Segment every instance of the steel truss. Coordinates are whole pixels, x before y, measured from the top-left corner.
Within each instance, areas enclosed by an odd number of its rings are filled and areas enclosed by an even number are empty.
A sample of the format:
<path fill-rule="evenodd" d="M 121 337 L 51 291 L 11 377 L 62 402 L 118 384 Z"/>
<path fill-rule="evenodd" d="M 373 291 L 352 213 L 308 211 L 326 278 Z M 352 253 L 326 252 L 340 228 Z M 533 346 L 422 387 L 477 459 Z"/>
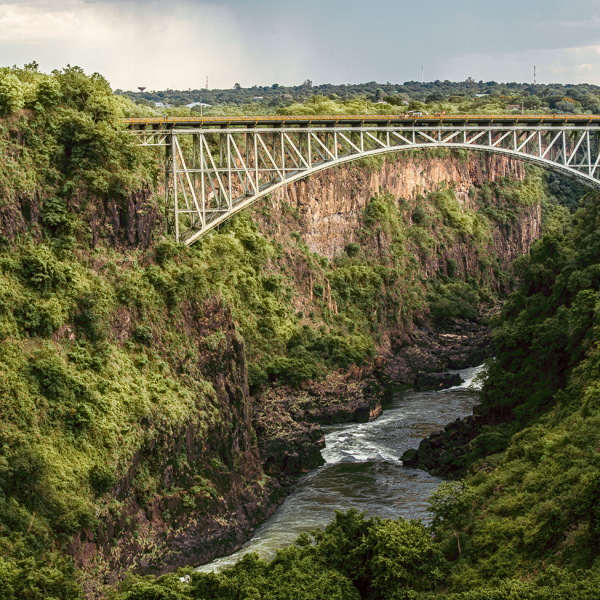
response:
<path fill-rule="evenodd" d="M 436 126 L 273 127 L 149 130 L 132 130 L 142 146 L 166 146 L 165 168 L 169 227 L 177 240 L 189 245 L 236 213 L 279 188 L 317 172 L 342 163 L 377 154 L 424 148 L 459 148 L 501 153 L 565 172 L 594 187 L 600 187 L 600 129 L 597 124 L 581 125 L 487 125 L 468 124 L 457 126 Z"/>

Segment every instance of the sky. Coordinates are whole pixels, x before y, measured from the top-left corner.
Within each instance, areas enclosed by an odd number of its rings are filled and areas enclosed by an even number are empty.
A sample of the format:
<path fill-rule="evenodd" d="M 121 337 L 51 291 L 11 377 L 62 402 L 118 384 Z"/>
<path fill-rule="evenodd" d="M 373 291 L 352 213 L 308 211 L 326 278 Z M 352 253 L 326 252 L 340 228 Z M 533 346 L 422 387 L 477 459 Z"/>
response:
<path fill-rule="evenodd" d="M 538 83 L 600 83 L 600 0 L 346 0 L 0 0 L 0 66 L 22 65 L 36 60 L 43 72 L 76 64 L 89 73 L 99 72 L 108 79 L 113 87 L 128 90 L 143 86 L 151 90 L 204 88 L 208 76 L 210 88 L 228 88 L 239 82 L 244 87 L 255 85 L 298 85 L 307 79 L 317 83 L 401 82 L 420 79 L 423 65 L 425 80 L 482 80 L 532 82 L 535 64 Z"/>

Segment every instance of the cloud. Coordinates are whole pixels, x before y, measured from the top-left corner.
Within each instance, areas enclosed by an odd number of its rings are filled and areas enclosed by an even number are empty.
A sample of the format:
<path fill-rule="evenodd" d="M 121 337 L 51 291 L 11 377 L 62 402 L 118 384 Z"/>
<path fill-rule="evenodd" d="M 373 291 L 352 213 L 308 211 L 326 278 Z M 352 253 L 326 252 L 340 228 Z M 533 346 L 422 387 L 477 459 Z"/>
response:
<path fill-rule="evenodd" d="M 298 84 L 308 77 L 315 82 L 405 81 L 419 78 L 424 64 L 426 79 L 463 79 L 469 76 L 482 79 L 531 81 L 534 63 L 538 66 L 539 78 L 548 82 L 552 77 L 567 82 L 588 80 L 600 83 L 595 49 L 600 43 L 600 0 L 527 0 L 505 0 L 500 11 L 496 2 L 481 0 L 372 0 L 368 5 L 362 0 L 276 0 L 0 0 L 0 51 L 4 64 L 22 64 L 36 60 L 45 71 L 75 63 L 89 72 L 100 71 L 116 87 L 131 89 L 143 84 L 150 89 L 202 87 L 208 74 L 211 87 L 231 87 L 236 81 L 243 85 Z"/>
<path fill-rule="evenodd" d="M 257 35 L 258 44 L 252 41 L 254 34 L 230 7 L 188 2 L 170 4 L 150 2 L 142 5 L 138 2 L 85 2 L 81 0 L 41 0 L 32 2 L 0 3 L 0 53 L 7 63 L 23 64 L 35 59 L 45 71 L 75 63 L 88 71 L 102 72 L 114 86 L 129 89 L 141 84 L 154 89 L 203 87 L 209 75 L 211 87 L 231 87 L 235 82 L 250 85 L 262 80 L 270 80 L 273 73 L 293 78 L 306 77 L 302 71 L 307 65 L 301 58 L 313 55 L 307 47 L 303 53 L 301 40 L 286 49 L 281 41 L 287 27 L 274 22 L 263 35 Z"/>

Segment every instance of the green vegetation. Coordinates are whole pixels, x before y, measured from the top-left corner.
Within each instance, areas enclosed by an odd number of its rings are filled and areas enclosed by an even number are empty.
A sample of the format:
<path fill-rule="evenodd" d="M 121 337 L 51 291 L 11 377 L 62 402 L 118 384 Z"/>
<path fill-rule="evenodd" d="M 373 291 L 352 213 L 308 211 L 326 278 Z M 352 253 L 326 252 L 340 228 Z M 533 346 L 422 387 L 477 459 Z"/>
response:
<path fill-rule="evenodd" d="M 218 574 L 199 573 L 189 570 L 155 580 L 131 577 L 122 584 L 114 600 L 149 600 L 170 593 L 174 600 L 192 599 L 213 600 L 221 599 L 240 600 L 254 598 L 273 600 L 287 598 L 357 600 L 364 597 L 373 600 L 416 598 L 415 592 L 424 592 L 439 587 L 444 578 L 447 563 L 423 524 L 416 521 L 369 519 L 354 510 L 344 513 L 338 512 L 335 519 L 324 530 L 302 535 L 294 546 L 278 551 L 276 558 L 268 563 L 259 559 L 255 554 L 248 554 L 234 566 Z"/>
<path fill-rule="evenodd" d="M 437 81 L 424 83 L 413 81 L 398 84 L 370 82 L 363 84 L 334 85 L 326 84 L 315 86 L 308 80 L 301 85 L 285 87 L 277 84 L 244 88 L 238 85 L 231 89 L 177 91 L 173 90 L 140 92 L 117 90 L 116 94 L 123 95 L 137 104 L 137 111 L 157 110 L 156 103 L 161 103 L 159 110 L 161 114 L 177 111 L 200 113 L 200 105 L 185 108 L 187 104 L 202 103 L 209 105 L 202 107 L 203 115 L 234 114 L 272 114 L 277 111 L 287 114 L 338 114 L 391 113 L 409 111 L 426 112 L 502 113 L 521 110 L 538 113 L 600 113 L 600 88 L 594 85 L 528 84 L 474 81 L 470 78 L 463 82 Z"/>
<path fill-rule="evenodd" d="M 444 525 L 426 527 L 418 521 L 369 519 L 353 510 L 338 514 L 324 530 L 301 535 L 294 546 L 279 550 L 273 561 L 265 562 L 255 554 L 247 554 L 234 566 L 217 573 L 200 573 L 187 569 L 157 579 L 132 576 L 120 584 L 112 600 L 150 600 L 166 598 L 176 600 L 246 600 L 260 598 L 264 600 L 326 598 L 349 600 L 431 600 L 442 597 L 457 600 L 593 600 L 597 598 L 600 575 L 596 572 L 572 571 L 551 566 L 537 572 L 530 566 L 529 571 L 513 573 L 510 560 L 491 566 L 486 581 L 474 579 L 467 558 L 455 556 L 443 535 Z M 439 523 L 459 521 L 463 524 L 469 520 L 459 509 L 469 509 L 474 492 L 464 489 L 462 500 L 455 485 L 451 490 L 442 487 L 432 503 L 432 511 Z"/>
<path fill-rule="evenodd" d="M 448 186 L 410 202 L 381 191 L 365 208 L 359 233 L 332 261 L 310 251 L 298 233 L 283 242 L 257 225 L 250 212 L 239 215 L 189 249 L 161 238 L 159 156 L 138 147 L 116 125 L 118 118 L 139 110 L 130 100 L 113 94 L 104 78 L 71 68 L 45 76 L 33 64 L 21 69 L 0 69 L 0 596 L 8 598 L 81 598 L 80 574 L 65 557 L 67 545 L 80 530 L 96 536 L 103 516 L 120 517 L 123 504 L 111 495 L 139 450 L 192 424 L 200 437 L 222 424 L 210 375 L 224 368 L 218 359 L 227 342 L 221 329 L 196 334 L 195 324 L 208 321 L 220 310 L 232 317 L 245 342 L 253 392 L 266 385 L 298 385 L 336 370 L 370 362 L 385 330 L 425 319 L 475 318 L 479 305 L 511 289 L 512 276 L 503 272 L 492 242 L 492 224 L 512 230 L 521 212 L 542 201 L 548 235 L 518 267 L 524 285 L 507 303 L 496 332 L 499 352 L 484 393 L 485 406 L 506 423 L 483 433 L 473 446 L 473 461 L 486 460 L 468 484 L 476 498 L 472 518 L 465 522 L 449 509 L 466 499 L 440 500 L 432 530 L 414 522 L 369 520 L 355 513 L 340 516 L 325 530 L 284 551 L 268 564 L 251 557 L 219 577 L 192 574 L 188 584 L 171 575 L 157 581 L 129 579 L 119 593 L 126 598 L 283 598 L 307 589 L 313 598 L 414 598 L 448 589 L 470 599 L 493 574 L 524 574 L 518 582 L 497 584 L 514 594 L 567 588 L 572 568 L 592 566 L 597 539 L 594 403 L 596 308 L 596 201 L 593 197 L 575 216 L 554 198 L 565 186 L 530 168 L 523 182 L 500 180 L 470 192 L 468 209 Z M 209 450 L 207 465 L 188 465 L 184 454 L 161 457 L 189 475 L 192 493 L 217 499 L 216 473 L 235 464 Z M 141 508 L 166 487 L 155 466 L 143 465 L 132 492 Z M 148 236 L 144 244 L 128 230 L 132 196 L 147 198 L 135 216 L 147 218 Z M 315 98 L 307 108 L 322 111 L 332 101 Z M 483 458 L 491 446 L 501 453 L 517 430 L 504 455 Z M 544 560 L 568 570 L 543 571 Z M 379 169 L 383 162 L 371 162 L 354 168 Z M 541 464 L 556 476 L 544 477 Z M 578 583 L 584 596 L 587 578 Z M 539 413 L 554 407 L 541 421 Z"/>

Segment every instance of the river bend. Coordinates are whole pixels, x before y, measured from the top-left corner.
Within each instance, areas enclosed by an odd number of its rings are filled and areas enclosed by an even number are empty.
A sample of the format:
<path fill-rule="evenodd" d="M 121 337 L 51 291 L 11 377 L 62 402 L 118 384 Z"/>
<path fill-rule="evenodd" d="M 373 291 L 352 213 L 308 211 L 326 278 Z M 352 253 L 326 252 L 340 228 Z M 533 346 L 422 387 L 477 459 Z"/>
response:
<path fill-rule="evenodd" d="M 399 459 L 407 449 L 417 447 L 421 439 L 456 419 L 471 414 L 472 407 L 478 403 L 478 394 L 471 384 L 481 366 L 458 371 L 465 382 L 460 386 L 437 392 L 419 392 L 411 390 L 397 394 L 390 405 L 377 420 L 366 423 L 352 423 L 323 427 L 327 447 L 322 452 L 326 464 L 301 478 L 297 486 L 274 515 L 257 528 L 252 538 L 237 552 L 229 556 L 219 558 L 197 569 L 201 571 L 214 571 L 234 564 L 244 553 L 257 552 L 262 558 L 269 559 L 274 556 L 276 549 L 293 543 L 299 534 L 328 524 L 337 510 L 346 510 L 352 507 L 383 518 L 394 518 L 399 516 L 429 521 L 426 500 L 442 480 L 419 469 L 404 467 Z"/>

